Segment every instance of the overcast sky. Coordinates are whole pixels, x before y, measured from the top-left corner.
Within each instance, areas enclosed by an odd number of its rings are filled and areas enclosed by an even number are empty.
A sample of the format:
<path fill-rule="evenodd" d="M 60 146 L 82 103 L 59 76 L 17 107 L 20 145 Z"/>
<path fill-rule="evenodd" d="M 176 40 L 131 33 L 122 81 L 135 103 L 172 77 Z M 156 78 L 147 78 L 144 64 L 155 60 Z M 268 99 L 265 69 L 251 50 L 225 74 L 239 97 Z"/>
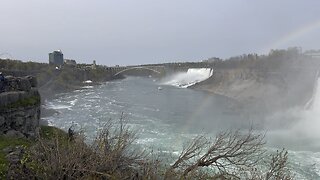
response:
<path fill-rule="evenodd" d="M 77 62 L 90 63 L 95 59 L 98 64 L 113 65 L 139 64 L 178 61 L 196 61 L 214 57 L 225 58 L 246 53 L 268 53 L 270 49 L 283 48 L 294 46 L 300 46 L 304 49 L 320 49 L 320 0 L 314 0 L 181 0 L 27 0 L 0 0 L 0 53 L 10 53 L 15 59 L 48 62 L 48 53 L 57 49 L 62 49 L 65 58 L 75 59 Z"/>

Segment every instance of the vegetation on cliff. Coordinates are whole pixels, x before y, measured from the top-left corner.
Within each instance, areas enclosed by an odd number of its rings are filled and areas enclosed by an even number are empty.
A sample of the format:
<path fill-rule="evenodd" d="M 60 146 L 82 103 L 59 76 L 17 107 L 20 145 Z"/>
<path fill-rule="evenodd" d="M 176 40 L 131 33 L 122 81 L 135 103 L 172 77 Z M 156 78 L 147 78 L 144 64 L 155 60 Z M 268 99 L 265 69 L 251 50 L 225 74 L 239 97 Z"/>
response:
<path fill-rule="evenodd" d="M 254 69 L 262 71 L 272 71 L 285 68 L 311 67 L 315 64 L 318 64 L 316 59 L 314 59 L 310 56 L 302 53 L 300 49 L 296 47 L 285 49 L 279 49 L 271 50 L 268 55 L 249 54 L 245 54 L 238 56 L 231 57 L 227 59 L 223 60 L 215 58 L 206 60 L 209 63 L 213 63 L 214 67 L 219 69 L 224 68 L 230 69 L 231 68 L 243 68 Z"/>
<path fill-rule="evenodd" d="M 19 99 L 19 100 L 15 102 L 2 107 L 0 105 L 0 110 L 3 109 L 17 108 L 22 107 L 35 106 L 40 105 L 41 101 L 40 96 L 31 96 L 33 97 L 22 98 L 24 99 Z"/>
<path fill-rule="evenodd" d="M 73 90 L 85 85 L 83 81 L 91 80 L 95 84 L 106 81 L 122 77 L 113 77 L 111 72 L 108 70 L 106 70 L 104 66 L 97 66 L 93 68 L 88 64 L 79 64 L 75 66 L 65 65 L 60 68 L 50 65 L 46 63 L 28 62 L 24 62 L 16 60 L 0 59 L 0 63 L 1 71 L 6 75 L 20 76 L 31 75 L 35 76 L 38 81 L 38 87 L 41 94 L 44 99 L 58 93 Z"/>
<path fill-rule="evenodd" d="M 41 127 L 40 138 L 35 141 L 30 141 L 18 139 L 2 139 L 0 146 L 1 150 L 9 146 L 22 145 L 24 149 L 22 157 L 14 166 L 6 161 L 4 154 L 0 154 L 1 169 L 2 177 L 10 178 L 41 179 L 225 179 L 238 179 L 242 178 L 251 179 L 292 179 L 293 177 L 288 166 L 288 156 L 286 150 L 278 151 L 270 155 L 264 150 L 264 135 L 257 134 L 250 130 L 246 133 L 241 133 L 240 131 L 219 133 L 213 140 L 200 136 L 194 138 L 190 143 L 186 145 L 181 153 L 172 163 L 161 160 L 159 156 L 145 152 L 135 148 L 134 144 L 136 136 L 122 121 L 118 124 L 110 121 L 98 135 L 96 139 L 89 145 L 85 143 L 83 135 L 70 130 L 68 134 L 54 127 Z"/>
<path fill-rule="evenodd" d="M 31 143 L 31 141 L 23 138 L 14 138 L 10 137 L 0 136 L 0 179 L 5 179 L 9 167 L 9 163 L 7 159 L 6 158 L 7 153 L 3 151 L 7 148 L 18 146 L 29 147 Z"/>

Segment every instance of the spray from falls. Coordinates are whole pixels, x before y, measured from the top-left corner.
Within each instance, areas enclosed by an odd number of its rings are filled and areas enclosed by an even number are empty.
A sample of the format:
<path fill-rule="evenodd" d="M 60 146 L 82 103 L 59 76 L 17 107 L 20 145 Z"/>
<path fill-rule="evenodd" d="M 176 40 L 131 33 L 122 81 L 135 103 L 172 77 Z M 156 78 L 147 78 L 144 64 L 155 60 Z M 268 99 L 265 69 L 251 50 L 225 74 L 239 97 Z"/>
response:
<path fill-rule="evenodd" d="M 316 83 L 315 87 L 316 86 L 314 95 L 313 99 L 312 108 L 311 107 L 312 111 L 316 111 L 320 112 L 320 89 L 319 85 L 320 87 L 320 78 L 318 78 L 316 82 Z"/>
<path fill-rule="evenodd" d="M 187 72 L 183 72 L 177 73 L 168 77 L 163 80 L 161 84 L 166 85 L 170 85 L 179 87 L 184 88 L 186 88 L 195 84 L 199 82 L 203 81 L 207 79 L 213 75 L 213 69 L 209 68 L 189 68 Z"/>
<path fill-rule="evenodd" d="M 319 129 L 320 125 L 320 78 L 318 72 L 315 77 L 312 97 L 310 99 L 305 105 L 302 109 L 297 107 L 292 109 L 290 109 L 272 114 L 268 119 L 267 129 L 269 129 L 268 135 L 270 139 L 268 140 L 269 144 L 275 144 L 280 147 L 285 147 L 289 149 L 297 150 L 320 151 L 320 133 Z M 320 165 L 319 167 L 319 173 L 320 171 Z"/>
<path fill-rule="evenodd" d="M 305 130 L 305 133 L 310 137 L 315 139 L 320 140 L 320 133 L 319 129 L 320 125 L 320 81 L 319 72 L 317 72 L 316 78 L 314 86 L 313 94 L 311 102 L 311 105 L 309 109 L 307 109 L 304 115 L 304 122 L 300 124 L 302 125 L 300 127 Z M 318 142 L 318 149 L 320 149 L 320 145 Z"/>

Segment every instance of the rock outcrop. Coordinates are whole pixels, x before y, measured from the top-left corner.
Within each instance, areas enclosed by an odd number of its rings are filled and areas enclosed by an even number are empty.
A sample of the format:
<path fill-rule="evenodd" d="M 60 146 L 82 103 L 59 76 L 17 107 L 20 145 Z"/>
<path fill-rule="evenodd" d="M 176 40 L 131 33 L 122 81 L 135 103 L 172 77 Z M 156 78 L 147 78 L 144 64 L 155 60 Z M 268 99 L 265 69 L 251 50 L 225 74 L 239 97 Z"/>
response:
<path fill-rule="evenodd" d="M 17 137 L 24 137 L 33 138 L 37 136 L 39 127 L 40 113 L 40 95 L 37 89 L 37 79 L 31 76 L 21 77 L 17 77 L 7 76 L 4 87 L 4 92 L 0 92 L 0 135 L 3 135 Z"/>

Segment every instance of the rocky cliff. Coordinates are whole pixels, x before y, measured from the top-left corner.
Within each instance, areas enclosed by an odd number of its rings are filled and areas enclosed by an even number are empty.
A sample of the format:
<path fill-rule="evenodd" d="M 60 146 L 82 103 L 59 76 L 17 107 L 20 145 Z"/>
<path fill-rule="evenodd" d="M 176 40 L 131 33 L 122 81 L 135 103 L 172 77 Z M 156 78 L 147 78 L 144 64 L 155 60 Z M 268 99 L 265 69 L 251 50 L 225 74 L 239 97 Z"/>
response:
<path fill-rule="evenodd" d="M 39 93 L 37 89 L 37 83 L 36 78 L 31 76 L 21 77 L 17 77 L 7 76 L 4 86 L 4 92 L 0 92 L 0 135 L 12 136 L 17 137 L 27 137 L 33 138 L 37 135 L 39 127 L 40 111 L 40 97 Z"/>
<path fill-rule="evenodd" d="M 257 108 L 261 108 L 265 110 L 273 110 L 285 107 L 299 106 L 303 106 L 308 100 L 312 96 L 312 92 L 317 72 L 314 70 L 303 70 L 295 68 L 270 71 L 260 71 L 256 69 L 240 68 L 230 68 L 226 69 L 215 69 L 212 77 L 191 87 L 192 88 L 206 91 L 225 96 L 238 100 L 241 104 L 250 105 Z"/>

